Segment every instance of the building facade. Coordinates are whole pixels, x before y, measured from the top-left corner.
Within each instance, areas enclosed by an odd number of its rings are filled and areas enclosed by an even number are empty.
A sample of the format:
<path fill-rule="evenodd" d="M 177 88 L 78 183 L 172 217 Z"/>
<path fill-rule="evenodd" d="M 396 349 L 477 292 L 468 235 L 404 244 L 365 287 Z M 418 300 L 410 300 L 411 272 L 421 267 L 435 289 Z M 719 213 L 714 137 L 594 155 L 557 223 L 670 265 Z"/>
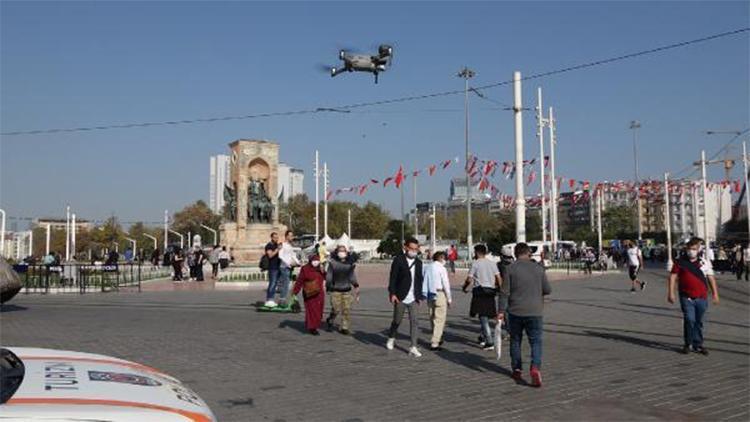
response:
<path fill-rule="evenodd" d="M 294 168 L 284 163 L 279 163 L 278 170 L 278 183 L 277 192 L 279 192 L 279 198 L 280 202 L 288 202 L 289 199 L 297 195 L 304 193 L 304 171 L 300 169 Z"/>
<path fill-rule="evenodd" d="M 225 202 L 224 199 L 224 187 L 227 183 L 229 179 L 231 166 L 230 157 L 227 155 L 210 156 L 210 165 L 209 208 L 215 213 L 222 214 Z"/>

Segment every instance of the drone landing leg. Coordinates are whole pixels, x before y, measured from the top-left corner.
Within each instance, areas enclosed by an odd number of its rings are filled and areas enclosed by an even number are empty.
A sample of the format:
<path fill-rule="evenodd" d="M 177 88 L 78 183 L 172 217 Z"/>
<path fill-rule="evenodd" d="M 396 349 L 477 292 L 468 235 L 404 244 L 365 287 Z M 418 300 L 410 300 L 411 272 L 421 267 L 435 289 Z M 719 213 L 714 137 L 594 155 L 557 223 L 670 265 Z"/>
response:
<path fill-rule="evenodd" d="M 374 82 L 376 84 L 378 84 L 378 74 L 376 71 L 374 74 L 374 79 L 375 77 Z"/>

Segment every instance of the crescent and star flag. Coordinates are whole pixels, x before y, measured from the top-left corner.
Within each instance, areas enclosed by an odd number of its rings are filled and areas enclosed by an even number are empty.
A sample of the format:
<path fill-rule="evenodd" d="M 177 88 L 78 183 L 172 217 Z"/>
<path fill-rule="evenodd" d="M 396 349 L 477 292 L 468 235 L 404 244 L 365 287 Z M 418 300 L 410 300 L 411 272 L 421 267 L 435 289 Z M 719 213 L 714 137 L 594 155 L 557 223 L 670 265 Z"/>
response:
<path fill-rule="evenodd" d="M 400 186 L 403 182 L 405 180 L 405 176 L 403 172 L 403 168 L 404 167 L 400 166 L 398 171 L 395 176 L 394 180 L 396 187 L 396 188 L 400 188 Z"/>

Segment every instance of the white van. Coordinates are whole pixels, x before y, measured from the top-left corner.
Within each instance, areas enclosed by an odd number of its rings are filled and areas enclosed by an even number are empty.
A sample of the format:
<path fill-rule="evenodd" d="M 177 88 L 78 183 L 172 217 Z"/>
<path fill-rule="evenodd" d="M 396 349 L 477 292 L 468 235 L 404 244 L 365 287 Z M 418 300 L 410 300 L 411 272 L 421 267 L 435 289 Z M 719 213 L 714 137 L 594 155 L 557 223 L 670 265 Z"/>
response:
<path fill-rule="evenodd" d="M 527 242 L 531 250 L 531 258 L 534 262 L 542 263 L 545 268 L 550 268 L 551 263 L 547 257 L 550 251 L 551 242 L 544 242 L 539 241 L 535 242 Z M 517 243 L 510 243 L 502 246 L 502 251 L 504 255 L 512 256 L 515 258 L 514 250 Z"/>

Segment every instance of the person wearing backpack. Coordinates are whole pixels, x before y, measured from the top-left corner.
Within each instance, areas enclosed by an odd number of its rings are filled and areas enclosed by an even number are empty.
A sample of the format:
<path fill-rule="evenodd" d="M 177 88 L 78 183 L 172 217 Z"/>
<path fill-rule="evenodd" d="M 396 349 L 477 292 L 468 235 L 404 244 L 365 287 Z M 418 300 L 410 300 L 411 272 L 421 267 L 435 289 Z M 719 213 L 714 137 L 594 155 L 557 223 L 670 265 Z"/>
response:
<path fill-rule="evenodd" d="M 305 312 L 305 327 L 311 335 L 319 335 L 319 329 L 323 315 L 325 300 L 325 295 L 323 290 L 326 274 L 321 265 L 320 257 L 315 254 L 310 256 L 306 265 L 302 266 L 294 285 L 293 294 L 295 295 L 302 291 L 303 295 Z"/>
<path fill-rule="evenodd" d="M 268 271 L 268 287 L 266 293 L 266 298 L 265 307 L 273 307 L 277 306 L 274 300 L 280 275 L 280 258 L 279 260 L 280 245 L 278 241 L 278 233 L 272 232 L 270 238 L 270 242 L 266 244 L 264 254 L 261 259 L 260 264 L 261 271 Z"/>
<path fill-rule="evenodd" d="M 708 356 L 708 351 L 703 345 L 703 329 L 704 317 L 708 307 L 707 297 L 709 288 L 712 294 L 712 300 L 714 304 L 719 304 L 719 296 L 716 282 L 711 265 L 709 260 L 699 256 L 702 241 L 698 238 L 692 238 L 686 245 L 686 251 L 685 256 L 674 262 L 668 281 L 667 300 L 670 304 L 675 303 L 675 287 L 679 292 L 679 301 L 683 316 L 683 330 L 684 344 L 681 352 L 686 355 L 692 351 Z"/>

